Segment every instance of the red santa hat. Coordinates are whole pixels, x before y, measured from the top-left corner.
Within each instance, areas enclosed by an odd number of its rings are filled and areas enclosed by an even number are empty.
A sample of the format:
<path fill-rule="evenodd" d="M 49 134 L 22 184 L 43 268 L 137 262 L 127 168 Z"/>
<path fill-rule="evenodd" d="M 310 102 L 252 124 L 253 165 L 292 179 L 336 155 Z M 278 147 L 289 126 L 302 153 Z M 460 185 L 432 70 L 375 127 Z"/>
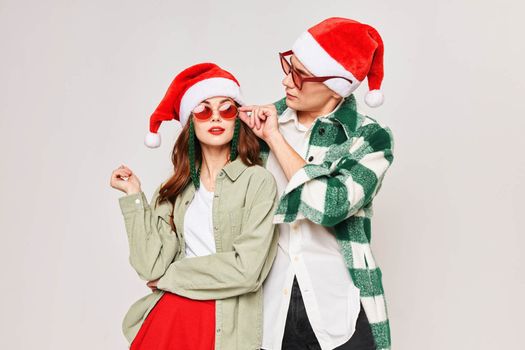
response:
<path fill-rule="evenodd" d="M 199 105 L 202 101 L 208 98 L 220 96 L 230 97 L 243 106 L 242 96 L 239 83 L 233 75 L 215 64 L 211 63 L 201 63 L 192 66 L 184 70 L 175 77 L 162 100 L 150 118 L 150 123 L 149 132 L 146 134 L 144 142 L 147 147 L 154 148 L 159 147 L 161 142 L 160 135 L 158 130 L 162 122 L 174 119 L 179 120 L 184 127 L 193 109 Z"/>
<path fill-rule="evenodd" d="M 343 97 L 349 96 L 360 84 L 367 77 L 370 91 L 366 94 L 365 101 L 370 107 L 377 107 L 383 103 L 383 95 L 380 89 L 383 76 L 383 42 L 378 32 L 369 25 L 360 23 L 354 20 L 344 18 L 334 17 L 325 20 L 315 25 L 300 35 L 293 45 L 292 50 L 301 63 L 315 76 L 329 76 L 333 75 L 342 76 L 351 80 L 352 84 L 343 79 L 331 79 L 324 82 L 328 87 Z"/>

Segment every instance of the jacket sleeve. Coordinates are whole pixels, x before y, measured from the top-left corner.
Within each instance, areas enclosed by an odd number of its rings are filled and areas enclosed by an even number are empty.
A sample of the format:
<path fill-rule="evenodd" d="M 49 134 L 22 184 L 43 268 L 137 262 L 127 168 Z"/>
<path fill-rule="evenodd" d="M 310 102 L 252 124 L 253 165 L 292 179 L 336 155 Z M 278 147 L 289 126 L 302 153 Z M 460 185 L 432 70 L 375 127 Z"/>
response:
<path fill-rule="evenodd" d="M 277 202 L 277 192 L 274 178 L 269 172 L 259 178 L 255 177 L 249 186 L 255 186 L 255 191 L 249 191 L 251 195 L 247 198 L 242 220 L 241 233 L 233 240 L 233 250 L 208 255 L 181 259 L 172 263 L 164 275 L 157 283 L 157 288 L 190 298 L 204 300 L 229 298 L 258 290 L 261 286 L 269 271 L 276 254 L 277 249 L 278 231 L 272 221 Z"/>
<path fill-rule="evenodd" d="M 372 123 L 362 127 L 357 134 L 341 144 L 330 147 L 319 164 L 308 163 L 295 173 L 290 180 L 280 200 L 279 206 L 276 212 L 274 223 L 290 222 L 305 218 L 324 226 L 333 226 L 353 215 L 370 202 L 379 190 L 384 177 L 393 160 L 393 138 L 391 130 L 376 123 Z"/>
<path fill-rule="evenodd" d="M 128 238 L 129 248 L 129 261 L 138 274 L 140 278 L 147 281 L 156 279 L 163 275 L 169 265 L 173 260 L 177 251 L 178 245 L 178 240 L 169 223 L 166 218 L 169 212 L 171 205 L 165 202 L 155 207 L 155 203 L 159 194 L 160 186 L 156 190 L 149 205 L 143 192 L 124 196 L 119 198 L 119 203 L 124 219 Z"/>

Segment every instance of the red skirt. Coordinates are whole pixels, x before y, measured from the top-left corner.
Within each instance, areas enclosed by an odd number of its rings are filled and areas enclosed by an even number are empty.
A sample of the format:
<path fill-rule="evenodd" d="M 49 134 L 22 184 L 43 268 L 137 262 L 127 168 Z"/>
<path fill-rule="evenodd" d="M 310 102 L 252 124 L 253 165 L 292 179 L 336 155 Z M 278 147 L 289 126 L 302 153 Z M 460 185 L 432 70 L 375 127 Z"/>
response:
<path fill-rule="evenodd" d="M 215 345 L 215 300 L 195 300 L 183 297 L 166 291 L 150 312 L 132 342 L 129 350 L 213 350 Z"/>

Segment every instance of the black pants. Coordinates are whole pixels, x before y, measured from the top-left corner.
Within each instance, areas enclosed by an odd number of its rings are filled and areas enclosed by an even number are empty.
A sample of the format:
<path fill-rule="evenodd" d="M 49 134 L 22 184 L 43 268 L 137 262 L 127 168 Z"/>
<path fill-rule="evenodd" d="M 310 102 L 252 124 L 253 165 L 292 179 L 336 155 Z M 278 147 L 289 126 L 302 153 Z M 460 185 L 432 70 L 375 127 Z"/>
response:
<path fill-rule="evenodd" d="M 288 311 L 282 345 L 282 350 L 320 350 L 321 348 L 318 342 L 308 319 L 297 279 L 294 276 L 294 280 L 291 294 L 290 305 Z M 345 343 L 334 349 L 338 350 L 376 350 L 376 346 L 368 320 L 362 306 L 361 307 L 356 324 L 355 331 L 351 338 Z"/>

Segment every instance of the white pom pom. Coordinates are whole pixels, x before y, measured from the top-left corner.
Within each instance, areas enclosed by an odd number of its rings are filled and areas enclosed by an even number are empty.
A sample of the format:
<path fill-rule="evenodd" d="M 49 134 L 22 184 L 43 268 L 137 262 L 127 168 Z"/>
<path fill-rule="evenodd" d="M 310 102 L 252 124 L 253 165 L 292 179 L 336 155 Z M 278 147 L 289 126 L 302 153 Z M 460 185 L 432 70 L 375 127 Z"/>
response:
<path fill-rule="evenodd" d="M 373 107 L 377 107 L 383 104 L 384 100 L 384 98 L 383 93 L 379 90 L 375 89 L 377 90 L 372 90 L 367 93 L 365 97 L 365 101 L 368 106 Z"/>
<path fill-rule="evenodd" d="M 152 148 L 156 148 L 160 146 L 161 141 L 160 134 L 156 133 L 148 132 L 145 137 L 144 142 L 147 147 Z"/>

